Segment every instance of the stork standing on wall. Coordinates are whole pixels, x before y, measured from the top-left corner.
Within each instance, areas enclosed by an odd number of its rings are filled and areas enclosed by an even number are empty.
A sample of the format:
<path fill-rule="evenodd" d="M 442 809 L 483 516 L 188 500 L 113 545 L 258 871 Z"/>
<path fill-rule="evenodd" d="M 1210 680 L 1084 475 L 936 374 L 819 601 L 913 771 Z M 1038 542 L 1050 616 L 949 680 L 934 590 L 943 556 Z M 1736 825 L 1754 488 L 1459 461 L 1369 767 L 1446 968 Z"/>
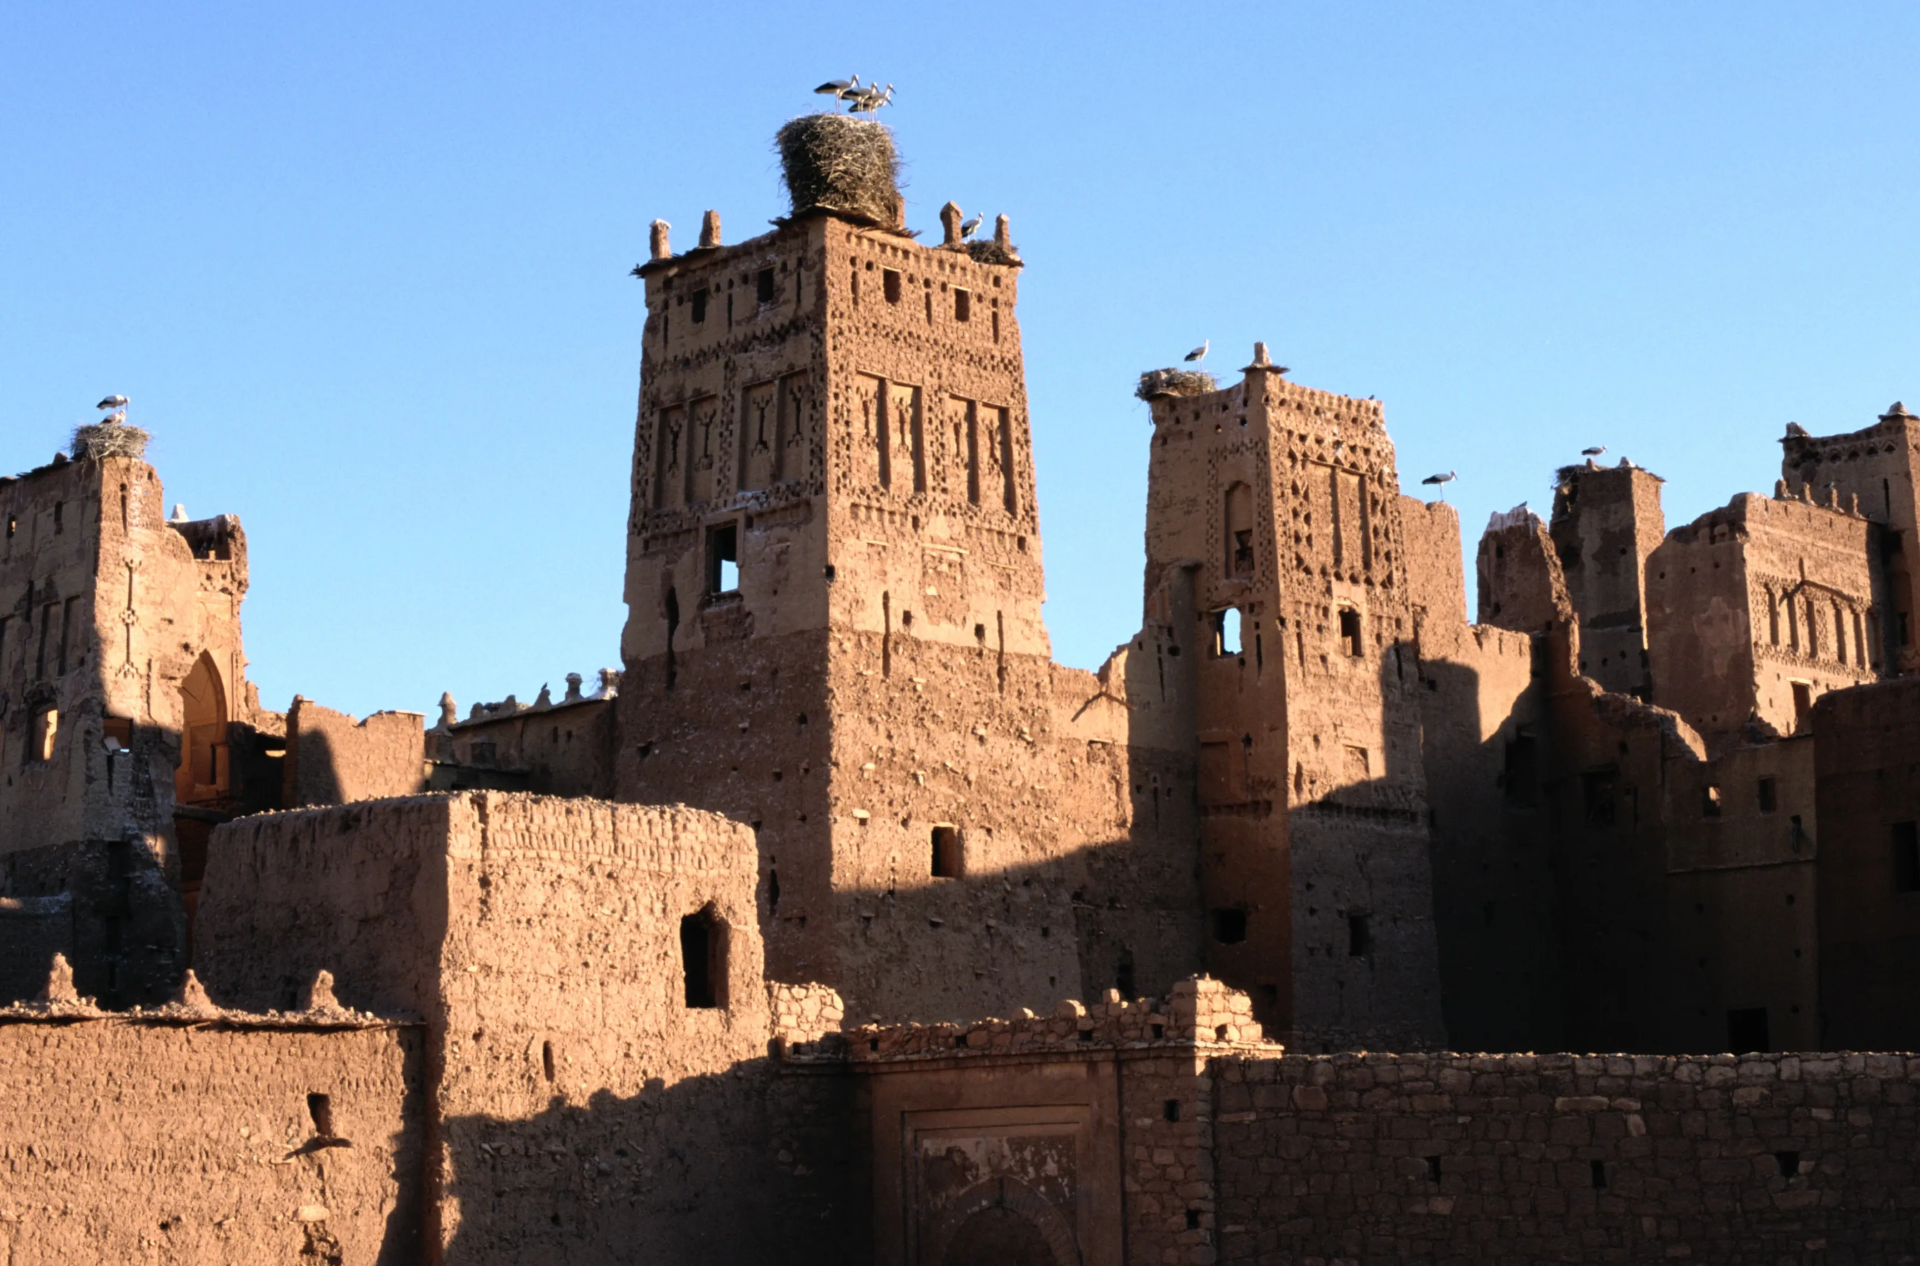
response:
<path fill-rule="evenodd" d="M 976 213 L 976 215 L 961 224 L 959 230 L 960 236 L 963 241 L 971 237 L 980 227 L 984 220 L 984 213 Z"/>
<path fill-rule="evenodd" d="M 1443 474 L 1433 474 L 1422 480 L 1422 485 L 1439 485 L 1441 500 L 1445 500 L 1445 485 L 1457 479 L 1457 472 L 1451 470 Z"/>
<path fill-rule="evenodd" d="M 1198 363 L 1203 362 L 1210 348 L 1210 339 L 1206 339 L 1202 344 L 1185 355 L 1184 361 Z"/>

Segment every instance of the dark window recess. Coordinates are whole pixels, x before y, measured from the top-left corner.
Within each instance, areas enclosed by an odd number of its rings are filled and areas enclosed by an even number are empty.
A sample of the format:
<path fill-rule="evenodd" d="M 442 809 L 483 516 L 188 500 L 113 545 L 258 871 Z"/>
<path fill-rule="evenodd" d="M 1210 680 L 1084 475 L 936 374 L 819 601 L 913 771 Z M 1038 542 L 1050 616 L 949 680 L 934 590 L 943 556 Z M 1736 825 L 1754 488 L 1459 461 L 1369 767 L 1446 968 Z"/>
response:
<path fill-rule="evenodd" d="M 1584 811 L 1588 825 L 1598 827 L 1611 827 L 1616 821 L 1617 770 L 1614 766 L 1586 772 L 1582 776 Z"/>
<path fill-rule="evenodd" d="M 1810 723 L 1813 703 L 1812 687 L 1810 683 L 1802 682 L 1792 682 L 1792 691 L 1795 713 L 1795 731 L 1805 730 Z"/>
<path fill-rule="evenodd" d="M 1188 1209 L 1185 1214 L 1186 1226 L 1188 1230 L 1195 1230 L 1201 1228 L 1201 1212 L 1197 1209 Z"/>
<path fill-rule="evenodd" d="M 1115 971 L 1116 986 L 1121 993 L 1123 998 L 1132 999 L 1136 997 L 1135 960 L 1130 949 L 1123 949 Z"/>
<path fill-rule="evenodd" d="M 1351 657 L 1362 657 L 1364 653 L 1362 638 L 1361 616 L 1358 611 L 1350 609 L 1341 609 L 1339 617 L 1340 636 L 1346 647 L 1346 653 Z"/>
<path fill-rule="evenodd" d="M 1764 1052 L 1770 1049 L 1767 1009 L 1763 1007 L 1732 1009 L 1726 1012 L 1729 1051 L 1735 1053 Z"/>
<path fill-rule="evenodd" d="M 1800 1175 L 1800 1154 L 1796 1151 L 1782 1151 L 1774 1154 L 1780 1176 L 1784 1179 L 1790 1179 Z"/>
<path fill-rule="evenodd" d="M 132 748 L 133 722 L 131 718 L 108 715 L 102 718 L 103 732 L 103 743 L 111 750 L 116 748 L 124 750 Z"/>
<path fill-rule="evenodd" d="M 1370 958 L 1374 948 L 1367 914 L 1350 914 L 1347 921 L 1349 938 L 1348 953 L 1350 957 Z"/>
<path fill-rule="evenodd" d="M 1532 808 L 1537 806 L 1538 778 L 1538 743 L 1532 736 L 1521 734 L 1506 743 L 1502 783 L 1504 801 L 1510 808 Z"/>
<path fill-rule="evenodd" d="M 739 587 L 738 544 L 738 529 L 737 524 L 729 523 L 708 529 L 707 551 L 708 589 L 710 594 L 717 595 L 737 592 Z"/>
<path fill-rule="evenodd" d="M 1438 1155 L 1433 1155 L 1425 1158 L 1427 1169 L 1428 1181 L 1439 1182 L 1442 1176 L 1442 1158 Z"/>
<path fill-rule="evenodd" d="M 53 507 L 53 522 L 55 535 L 62 534 L 64 530 L 63 515 L 63 503 L 56 502 Z"/>
<path fill-rule="evenodd" d="M 969 290 L 957 287 L 954 291 L 954 317 L 957 322 L 970 322 L 971 295 Z"/>
<path fill-rule="evenodd" d="M 1912 820 L 1891 824 L 1893 889 L 1897 893 L 1920 892 L 1920 825 Z"/>
<path fill-rule="evenodd" d="M 680 937 L 685 987 L 685 1005 L 689 1008 L 717 1008 L 725 1005 L 724 990 L 726 979 L 726 930 L 709 907 L 681 919 Z"/>
<path fill-rule="evenodd" d="M 957 827 L 949 825 L 940 825 L 932 828 L 931 837 L 931 873 L 933 877 L 946 878 L 957 878 L 963 875 L 964 853 L 961 835 Z"/>
<path fill-rule="evenodd" d="M 1604 1161 L 1596 1159 L 1590 1162 L 1591 1186 L 1597 1190 L 1607 1188 L 1607 1178 Z"/>
<path fill-rule="evenodd" d="M 322 1093 L 308 1093 L 307 1098 L 307 1109 L 316 1135 L 326 1139 L 335 1137 L 329 1095 Z"/>
<path fill-rule="evenodd" d="M 883 271 L 883 290 L 886 301 L 890 304 L 898 304 L 901 298 L 902 290 L 901 274 L 896 270 L 888 269 Z"/>
<path fill-rule="evenodd" d="M 1760 777 L 1757 786 L 1757 806 L 1760 813 L 1773 813 L 1778 808 L 1776 779 L 1770 777 Z"/>
<path fill-rule="evenodd" d="M 776 297 L 776 282 L 774 270 L 769 268 L 759 270 L 756 281 L 757 302 L 763 305 L 774 303 Z"/>
<path fill-rule="evenodd" d="M 1181 1118 L 1181 1105 L 1179 1099 L 1169 1099 L 1164 1101 L 1163 1110 L 1164 1119 L 1171 1123 L 1177 1123 Z"/>
<path fill-rule="evenodd" d="M 710 291 L 704 287 L 693 292 L 690 299 L 691 319 L 695 324 L 704 323 Z"/>
<path fill-rule="evenodd" d="M 1241 944 L 1247 939 L 1247 911 L 1237 908 L 1222 908 L 1211 911 L 1212 934 L 1215 941 L 1222 944 Z"/>
<path fill-rule="evenodd" d="M 1701 811 L 1704 818 L 1719 818 L 1722 813 L 1722 800 L 1719 786 L 1709 785 L 1703 789 Z"/>
<path fill-rule="evenodd" d="M 1549 675 L 1548 671 L 1551 663 L 1551 645 L 1548 637 L 1544 635 L 1534 635 L 1530 642 L 1530 673 L 1533 678 L 1544 678 Z"/>
<path fill-rule="evenodd" d="M 549 1082 L 554 1081 L 556 1072 L 555 1057 L 551 1041 L 542 1041 L 542 1068 L 544 1079 Z"/>

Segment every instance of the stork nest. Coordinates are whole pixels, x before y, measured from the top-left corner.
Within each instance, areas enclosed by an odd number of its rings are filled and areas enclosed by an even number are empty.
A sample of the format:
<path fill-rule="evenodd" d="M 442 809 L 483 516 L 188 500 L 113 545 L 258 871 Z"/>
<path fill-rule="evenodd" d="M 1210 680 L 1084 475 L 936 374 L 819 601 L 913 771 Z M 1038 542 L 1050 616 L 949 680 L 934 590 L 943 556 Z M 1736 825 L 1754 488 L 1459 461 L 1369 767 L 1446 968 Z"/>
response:
<path fill-rule="evenodd" d="M 1136 398 L 1146 401 L 1158 395 L 1169 394 L 1179 396 L 1204 394 L 1217 390 L 1217 382 L 1212 374 L 1202 370 L 1187 370 L 1167 368 L 1145 372 L 1141 375 L 1135 391 Z"/>
<path fill-rule="evenodd" d="M 1024 262 L 1018 254 L 1016 248 L 1001 245 L 996 239 L 971 240 L 964 245 L 972 260 L 977 263 L 1019 267 L 1023 267 Z"/>
<path fill-rule="evenodd" d="M 895 223 L 900 163 L 889 127 L 877 122 L 834 113 L 819 113 L 792 118 L 776 133 L 776 144 L 795 217 L 820 209 L 855 216 L 884 226 Z"/>
<path fill-rule="evenodd" d="M 123 423 L 102 422 L 78 426 L 72 436 L 70 449 L 73 460 L 90 459 L 99 460 L 113 457 L 142 458 L 151 437 L 145 429 Z"/>

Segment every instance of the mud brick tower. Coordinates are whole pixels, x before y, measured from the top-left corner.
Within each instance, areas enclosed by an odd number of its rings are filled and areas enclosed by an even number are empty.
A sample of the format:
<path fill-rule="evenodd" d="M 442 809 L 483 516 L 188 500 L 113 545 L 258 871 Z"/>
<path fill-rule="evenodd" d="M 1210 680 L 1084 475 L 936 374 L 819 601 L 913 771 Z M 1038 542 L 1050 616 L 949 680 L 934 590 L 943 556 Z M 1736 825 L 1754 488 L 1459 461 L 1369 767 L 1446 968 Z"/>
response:
<path fill-rule="evenodd" d="M 723 247 L 717 214 L 708 212 L 698 249 L 673 256 L 661 223 L 643 276 L 647 302 L 625 596 L 618 794 L 625 801 L 685 800 L 753 823 L 761 852 L 760 904 L 770 975 L 835 983 L 857 1014 L 954 1016 L 1028 1000 L 1038 1007 L 1080 987 L 1071 896 L 1043 873 L 1057 849 L 1048 639 L 1016 300 L 1019 263 L 1005 243 L 970 252 L 950 221 L 946 246 L 921 246 L 899 226 L 897 194 L 886 218 L 805 205 L 797 194 L 794 217 L 760 238 Z"/>
<path fill-rule="evenodd" d="M 1412 604 L 1397 477 L 1381 405 L 1293 385 L 1260 346 L 1239 385 L 1200 394 L 1154 393 L 1147 540 L 1147 619 L 1166 619 L 1185 606 L 1194 611 L 1190 653 L 1199 655 L 1196 711 L 1203 885 L 1211 919 L 1209 969 L 1253 995 L 1257 1014 L 1305 1047 L 1439 1042 L 1441 1027 Z"/>

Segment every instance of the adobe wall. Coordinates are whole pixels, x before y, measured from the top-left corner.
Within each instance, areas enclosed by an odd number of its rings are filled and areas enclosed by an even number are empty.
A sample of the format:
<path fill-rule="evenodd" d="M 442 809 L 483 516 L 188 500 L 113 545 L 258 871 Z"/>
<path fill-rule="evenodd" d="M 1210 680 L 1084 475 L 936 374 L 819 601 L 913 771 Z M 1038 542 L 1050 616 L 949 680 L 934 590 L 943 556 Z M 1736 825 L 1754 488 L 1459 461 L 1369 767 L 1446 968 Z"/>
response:
<path fill-rule="evenodd" d="M 1601 468 L 1590 458 L 1584 466 L 1564 467 L 1558 473 L 1550 530 L 1570 598 L 1582 629 L 1578 668 L 1608 690 L 1644 696 L 1649 680 L 1646 616 L 1645 563 L 1665 534 L 1658 477 L 1623 460 L 1618 467 Z"/>
<path fill-rule="evenodd" d="M 478 792 L 371 802 L 242 819 L 216 831 L 195 963 L 214 998 L 267 1007 L 323 966 L 334 971 L 343 1003 L 427 1020 L 429 1085 L 438 1120 L 430 1233 L 451 1263 L 492 1261 L 563 1243 L 576 1261 L 617 1261 L 629 1245 L 647 1243 L 660 1260 L 833 1260 L 844 1251 L 846 1156 L 794 1151 L 793 1137 L 833 1135 L 844 1089 L 776 1075 L 754 900 L 755 854 L 751 829 L 700 811 Z M 683 962 L 682 920 L 705 910 L 726 947 L 713 1006 L 690 1005 Z M 766 1211 L 804 1209 L 817 1237 L 792 1243 Z"/>
<path fill-rule="evenodd" d="M 1848 433 L 1816 437 L 1790 423 L 1782 440 L 1782 480 L 1790 496 L 1826 500 L 1830 493 L 1836 505 L 1888 527 L 1885 552 L 1887 624 L 1884 632 L 1887 661 L 1900 673 L 1920 669 L 1920 627 L 1914 627 L 1913 556 L 1920 517 L 1920 488 L 1915 479 L 1915 453 L 1920 447 L 1920 422 L 1898 401 L 1873 426 Z"/>
<path fill-rule="evenodd" d="M 1801 501 L 1741 493 L 1726 506 L 1674 531 L 1648 561 L 1647 580 L 1656 701 L 1679 712 L 1709 738 L 1740 732 L 1753 716 L 1783 735 L 1803 729 L 1807 720 L 1796 701 L 1795 683 L 1803 683 L 1809 697 L 1876 679 L 1884 659 L 1880 621 L 1884 590 L 1875 572 L 1878 530 L 1865 518 Z"/>
<path fill-rule="evenodd" d="M 296 695 L 286 717 L 285 783 L 281 805 L 290 809 L 410 795 L 422 790 L 425 764 L 423 715 L 409 711 L 380 711 L 360 721 Z"/>
<path fill-rule="evenodd" d="M 261 793 L 260 734 L 276 727 L 245 682 L 238 609 L 247 589 L 246 540 L 234 518 L 168 522 L 160 482 L 152 467 L 133 458 L 57 462 L 0 484 L 0 513 L 7 533 L 0 545 L 0 702 L 0 828 L 0 853 L 6 856 L 2 895 L 27 902 L 69 896 L 74 930 L 65 946 L 85 989 L 116 1005 L 160 1001 L 179 978 L 185 951 L 185 917 L 179 892 L 198 883 L 200 818 L 225 816 Z M 190 689 L 199 701 L 192 719 L 186 716 Z"/>
<path fill-rule="evenodd" d="M 1490 1049 L 1542 1049 L 1560 1045 L 1563 1026 L 1548 781 L 1550 731 L 1544 661 L 1534 654 L 1534 636 L 1487 624 L 1467 625 L 1457 512 L 1450 505 L 1403 497 L 1419 671 L 1423 763 L 1433 844 L 1434 905 L 1443 1014 L 1450 1044 Z M 1530 525 L 1543 541 L 1546 534 L 1536 518 Z M 1481 558 L 1491 553 L 1483 538 Z"/>
<path fill-rule="evenodd" d="M 1191 569 L 1199 652 L 1228 662 L 1199 668 L 1203 857 L 1220 872 L 1218 885 L 1264 903 L 1263 918 L 1287 923 L 1285 952 L 1231 983 L 1287 1002 L 1278 1030 L 1307 1045 L 1423 1045 L 1441 1040 L 1412 607 L 1397 481 L 1380 405 L 1289 384 L 1258 351 L 1242 383 L 1207 394 L 1155 396 L 1147 534 L 1149 615 L 1171 575 Z M 1239 614 L 1243 655 L 1220 655 L 1214 631 L 1230 610 Z M 1286 804 L 1286 814 L 1261 815 L 1268 799 Z"/>
<path fill-rule="evenodd" d="M 1821 828 L 1818 879 L 1819 983 L 1823 1041 L 1904 1049 L 1920 1045 L 1920 1014 L 1912 1004 L 1913 982 L 1920 977 L 1920 878 L 1904 866 L 1920 848 L 1907 848 L 1920 820 L 1920 678 L 1910 677 L 1824 696 L 1814 708 L 1815 795 Z"/>
<path fill-rule="evenodd" d="M 18 1266 L 163 1260 L 242 1264 L 328 1260 L 399 1265 L 419 1260 L 425 1068 L 423 1036 L 419 1028 L 339 1015 L 330 1020 L 230 1015 L 211 1019 L 112 1014 L 72 1006 L 0 1011 L 0 1166 L 8 1175 L 0 1200 L 0 1253 Z M 313 1095 L 326 1095 L 329 1134 L 322 1135 L 309 1102 Z"/>
<path fill-rule="evenodd" d="M 555 704 L 544 689 L 533 704 L 476 705 L 473 714 L 464 722 L 451 719 L 451 698 L 442 701 L 447 713 L 427 736 L 427 790 L 512 789 L 540 794 L 612 799 L 615 787 L 614 766 L 618 744 L 612 679 L 618 675 L 608 672 L 600 693 L 575 697 L 580 678 L 571 674 L 569 696 Z"/>
<path fill-rule="evenodd" d="M 1492 515 L 1477 547 L 1476 566 L 1478 605 L 1477 623 L 1528 633 L 1544 633 L 1556 626 L 1574 625 L 1576 618 L 1555 547 L 1544 523 L 1522 504 L 1509 511 Z"/>
<path fill-rule="evenodd" d="M 1212 1064 L 1219 1262 L 1524 1260 L 1721 1261 L 1901 1261 L 1916 1237 L 1915 1208 L 1920 1199 L 1919 1061 L 1905 1056 L 1844 1054 L 1686 1057 L 1538 1055 L 1365 1055 L 1218 1058 Z"/>

